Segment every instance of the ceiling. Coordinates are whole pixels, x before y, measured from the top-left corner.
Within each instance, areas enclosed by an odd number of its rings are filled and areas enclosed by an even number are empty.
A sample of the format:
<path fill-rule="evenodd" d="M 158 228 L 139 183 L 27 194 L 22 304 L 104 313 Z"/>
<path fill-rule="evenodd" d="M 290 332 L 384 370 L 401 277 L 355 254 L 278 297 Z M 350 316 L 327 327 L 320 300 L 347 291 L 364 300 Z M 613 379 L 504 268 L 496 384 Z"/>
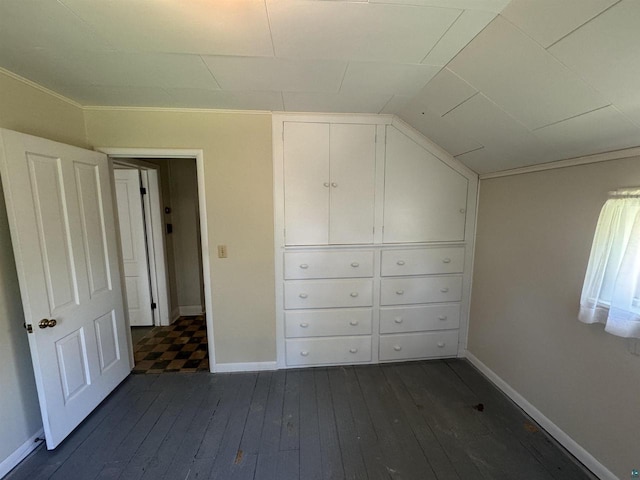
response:
<path fill-rule="evenodd" d="M 480 174 L 640 145 L 640 1 L 634 0 L 373 0 L 365 1 L 283 0 L 0 0 L 0 66 L 86 106 L 128 106 L 317 112 L 386 113 L 397 115 Z"/>

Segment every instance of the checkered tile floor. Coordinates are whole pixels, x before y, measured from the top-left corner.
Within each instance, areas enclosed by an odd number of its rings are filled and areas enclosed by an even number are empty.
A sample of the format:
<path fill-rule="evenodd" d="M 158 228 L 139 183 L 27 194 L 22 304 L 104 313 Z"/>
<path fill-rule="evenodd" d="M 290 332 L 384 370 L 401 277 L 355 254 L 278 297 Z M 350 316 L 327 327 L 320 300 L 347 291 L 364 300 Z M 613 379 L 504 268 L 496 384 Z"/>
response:
<path fill-rule="evenodd" d="M 171 325 L 156 327 L 147 335 L 140 340 L 134 347 L 135 366 L 133 373 L 193 372 L 200 371 L 209 371 L 208 349 L 206 333 L 206 324 L 203 316 L 195 316 L 191 317 L 182 317 Z"/>

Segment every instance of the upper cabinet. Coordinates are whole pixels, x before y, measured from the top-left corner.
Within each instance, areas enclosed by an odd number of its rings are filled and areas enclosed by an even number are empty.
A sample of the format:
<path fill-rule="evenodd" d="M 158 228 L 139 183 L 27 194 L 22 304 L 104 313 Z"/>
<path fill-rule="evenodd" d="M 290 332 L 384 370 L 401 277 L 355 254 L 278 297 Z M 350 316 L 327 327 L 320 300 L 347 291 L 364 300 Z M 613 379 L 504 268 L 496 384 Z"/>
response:
<path fill-rule="evenodd" d="M 285 245 L 369 244 L 373 242 L 374 228 L 376 146 L 376 126 L 367 124 L 316 123 L 308 122 L 285 122 L 283 126 L 283 172 Z"/>
<path fill-rule="evenodd" d="M 384 195 L 384 220 L 383 243 L 446 242 L 456 242 L 465 240 L 465 225 L 469 182 L 467 178 L 449 166 L 430 152 L 393 126 L 388 125 L 386 136 L 386 145 Z"/>

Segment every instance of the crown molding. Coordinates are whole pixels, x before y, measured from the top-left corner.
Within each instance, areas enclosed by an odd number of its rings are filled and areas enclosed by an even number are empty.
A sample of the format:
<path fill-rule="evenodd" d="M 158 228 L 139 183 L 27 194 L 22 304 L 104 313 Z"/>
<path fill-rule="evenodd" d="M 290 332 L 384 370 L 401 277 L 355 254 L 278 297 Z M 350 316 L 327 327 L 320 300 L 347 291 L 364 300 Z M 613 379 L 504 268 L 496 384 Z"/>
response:
<path fill-rule="evenodd" d="M 42 92 L 52 96 L 68 104 L 82 110 L 83 106 L 73 100 L 30 80 L 0 66 L 0 73 L 5 75 L 31 87 Z"/>

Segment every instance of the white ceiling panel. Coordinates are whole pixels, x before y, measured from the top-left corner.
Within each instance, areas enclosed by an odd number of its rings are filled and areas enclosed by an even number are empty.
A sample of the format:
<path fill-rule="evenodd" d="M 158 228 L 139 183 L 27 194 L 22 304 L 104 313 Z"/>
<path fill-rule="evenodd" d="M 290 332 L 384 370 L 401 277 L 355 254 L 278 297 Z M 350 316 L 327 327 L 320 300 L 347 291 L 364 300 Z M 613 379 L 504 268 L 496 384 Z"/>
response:
<path fill-rule="evenodd" d="M 70 85 L 59 87 L 57 91 L 63 95 L 73 98 L 85 106 L 132 106 L 147 107 L 159 105 L 168 105 L 172 99 L 163 89 L 152 87 L 131 87 L 97 86 Z"/>
<path fill-rule="evenodd" d="M 283 92 L 285 110 L 292 112 L 325 112 L 348 113 L 379 113 L 391 99 L 391 95 L 365 93 L 361 92 L 339 93 L 335 94 L 331 93 L 311 93 Z"/>
<path fill-rule="evenodd" d="M 414 101 L 410 101 L 398 112 L 398 116 L 453 155 L 457 155 L 466 152 L 482 148 L 482 144 L 468 137 L 465 132 L 454 126 L 441 116 L 422 105 Z"/>
<path fill-rule="evenodd" d="M 438 73 L 418 94 L 414 99 L 424 105 L 428 105 L 430 110 L 441 116 L 445 114 L 477 93 L 477 90 L 470 85 L 447 68 L 445 68 Z"/>
<path fill-rule="evenodd" d="M 345 92 L 352 91 L 358 91 L 370 93 L 393 94 L 407 96 L 413 96 L 433 78 L 439 71 L 441 67 L 417 64 L 394 64 L 367 62 L 350 62 L 342 83 L 341 91 Z"/>
<path fill-rule="evenodd" d="M 546 48 L 599 14 L 619 0 L 512 0 L 502 12 L 502 16 L 508 19 L 539 43 Z"/>
<path fill-rule="evenodd" d="M 538 44 L 504 19 L 498 17 L 447 66 L 454 72 L 491 99 L 503 109 L 532 129 L 553 123 L 610 104 L 599 93 L 589 86 Z"/>
<path fill-rule="evenodd" d="M 402 4 L 409 5 L 416 5 L 448 8 L 485 11 L 489 12 L 500 13 L 509 2 L 511 0 L 368 0 L 372 3 Z"/>
<path fill-rule="evenodd" d="M 490 173 L 503 170 L 507 170 L 512 168 L 516 168 L 527 165 L 527 163 L 519 163 L 510 159 L 503 154 L 493 152 L 486 148 L 479 149 L 456 156 L 456 158 L 466 165 L 470 169 L 480 174 Z"/>
<path fill-rule="evenodd" d="M 172 53 L 265 56 L 273 55 L 268 18 L 263 0 L 192 0 L 185 2 L 166 0 L 113 0 L 101 2 L 81 0 L 60 0 L 97 32 L 108 39 L 119 49 L 126 51 L 142 51 Z"/>
<path fill-rule="evenodd" d="M 193 89 L 171 89 L 165 89 L 173 99 L 171 106 L 186 108 L 204 108 L 215 109 L 248 110 L 283 111 L 282 95 L 278 92 L 236 92 Z"/>
<path fill-rule="evenodd" d="M 379 113 L 382 114 L 397 114 L 404 109 L 404 108 L 412 99 L 412 97 L 403 96 L 399 95 L 394 95 L 387 103 Z"/>
<path fill-rule="evenodd" d="M 276 56 L 286 58 L 318 58 L 357 61 L 377 61 L 393 63 L 419 63 L 459 15 L 460 10 L 439 8 L 347 2 L 267 0 Z"/>
<path fill-rule="evenodd" d="M 640 50 L 640 3 L 636 0 L 625 0 L 605 12 L 556 44 L 548 50 L 567 66 L 578 73 L 588 82 L 604 94 L 623 112 L 630 113 L 640 126 L 640 114 L 633 114 L 640 108 L 640 90 L 639 86 L 640 68 L 639 54 Z"/>
<path fill-rule="evenodd" d="M 347 66 L 347 62 L 331 60 L 284 59 L 272 57 L 245 57 L 205 56 L 203 58 L 221 87 L 226 90 L 265 91 L 281 91 L 334 92 L 338 91 Z"/>
<path fill-rule="evenodd" d="M 552 149 L 556 160 L 565 158 L 576 157 L 594 153 L 598 153 L 630 147 L 640 146 L 640 129 L 617 110 L 613 107 L 607 107 L 552 125 L 536 130 L 534 134 L 549 145 Z"/>
<path fill-rule="evenodd" d="M 495 18 L 496 14 L 480 11 L 465 10 L 460 16 L 423 60 L 422 63 L 434 65 L 445 65 L 450 61 L 477 35 Z"/>

